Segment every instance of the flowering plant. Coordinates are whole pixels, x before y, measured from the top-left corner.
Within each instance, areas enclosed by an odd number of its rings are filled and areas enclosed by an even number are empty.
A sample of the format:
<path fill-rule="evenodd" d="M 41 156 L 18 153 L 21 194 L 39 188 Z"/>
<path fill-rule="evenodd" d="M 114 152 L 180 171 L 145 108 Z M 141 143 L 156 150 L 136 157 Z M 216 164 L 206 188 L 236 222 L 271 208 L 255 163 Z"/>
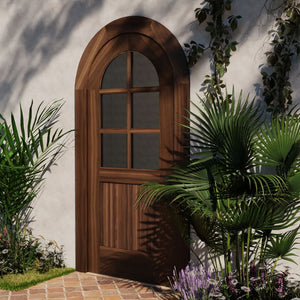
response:
<path fill-rule="evenodd" d="M 223 296 L 219 291 L 220 281 L 214 278 L 210 270 L 206 270 L 199 265 L 191 266 L 187 265 L 185 269 L 180 270 L 177 275 L 176 267 L 175 269 L 174 267 L 173 276 L 174 277 L 170 278 L 171 285 L 176 294 L 179 299 L 187 300 L 202 299 L 208 299 L 212 296 Z"/>
<path fill-rule="evenodd" d="M 294 300 L 300 300 L 300 281 L 296 281 L 295 278 L 291 277 L 287 269 L 283 272 L 274 272 L 272 275 L 269 269 L 264 266 L 259 266 L 259 264 L 253 264 L 250 268 L 250 285 L 246 287 L 246 282 L 240 282 L 234 274 L 229 274 L 225 281 L 222 280 L 220 274 L 214 274 L 199 265 L 188 266 L 177 273 L 175 268 L 174 270 L 172 278 L 170 278 L 171 285 L 177 299 L 184 300 L 228 299 L 233 300 L 241 299 L 262 300 L 275 300 L 279 299 Z"/>
<path fill-rule="evenodd" d="M 22 231 L 16 230 L 12 235 L 4 228 L 3 232 L 0 235 L 0 276 L 11 273 L 23 273 L 31 269 L 35 269 L 41 272 L 46 272 L 51 268 L 64 267 L 63 256 L 63 249 L 58 246 L 56 242 L 51 241 L 43 245 L 41 239 L 33 237 L 31 230 L 24 227 Z"/>

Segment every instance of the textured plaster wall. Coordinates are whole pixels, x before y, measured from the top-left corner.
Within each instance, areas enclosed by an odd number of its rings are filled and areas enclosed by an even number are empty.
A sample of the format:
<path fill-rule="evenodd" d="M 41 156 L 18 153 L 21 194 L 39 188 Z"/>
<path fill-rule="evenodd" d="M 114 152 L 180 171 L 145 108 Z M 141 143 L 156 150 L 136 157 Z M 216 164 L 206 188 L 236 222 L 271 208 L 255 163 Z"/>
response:
<path fill-rule="evenodd" d="M 149 17 L 163 24 L 174 34 L 182 45 L 192 39 L 204 42 L 208 37 L 203 31 L 199 31 L 197 23 L 194 19 L 193 11 L 199 4 L 199 0 L 148 0 L 121 0 L 117 1 L 105 0 L 51 0 L 47 1 L 33 0 L 1 0 L 0 5 L 0 42 L 1 46 L 0 67 L 0 110 L 7 116 L 11 111 L 17 113 L 19 102 L 25 108 L 29 106 L 31 99 L 38 103 L 43 100 L 48 101 L 62 98 L 66 101 L 59 125 L 66 129 L 74 128 L 74 86 L 77 67 L 82 54 L 90 39 L 106 24 L 122 16 L 137 15 Z M 72 136 L 68 149 L 63 157 L 47 176 L 45 187 L 35 202 L 33 214 L 35 221 L 32 225 L 35 234 L 41 234 L 48 239 L 53 239 L 65 246 L 67 266 L 75 266 L 75 207 L 74 164 L 74 145 Z M 241 89 L 259 99 L 261 95 L 259 65 L 265 61 L 264 53 L 268 47 L 268 38 L 266 34 L 270 28 L 273 18 L 266 16 L 263 10 L 263 0 L 236 0 L 233 5 L 234 13 L 242 15 L 240 26 L 235 38 L 241 43 L 232 59 L 226 78 L 229 88 L 234 84 L 236 91 Z M 195 100 L 205 74 L 209 74 L 209 60 L 205 55 L 191 71 L 191 98 Z M 299 65 L 292 70 L 292 82 L 296 97 L 299 101 L 299 84 L 300 72 Z"/>

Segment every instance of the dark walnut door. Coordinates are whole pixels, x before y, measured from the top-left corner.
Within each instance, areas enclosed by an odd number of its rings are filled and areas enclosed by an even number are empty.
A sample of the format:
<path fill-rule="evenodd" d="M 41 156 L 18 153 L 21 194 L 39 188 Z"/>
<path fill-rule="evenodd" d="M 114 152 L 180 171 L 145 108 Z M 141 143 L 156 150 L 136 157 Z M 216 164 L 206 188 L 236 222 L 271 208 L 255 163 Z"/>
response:
<path fill-rule="evenodd" d="M 87 107 L 87 240 L 87 270 L 93 272 L 154 283 L 165 283 L 175 264 L 182 268 L 187 261 L 188 252 L 175 225 L 163 206 L 156 206 L 146 210 L 135 206 L 139 185 L 146 181 L 162 181 L 174 157 L 175 143 L 180 143 L 175 137 L 175 128 L 174 81 L 172 70 L 168 57 L 161 47 L 147 36 L 134 34 L 122 34 L 112 39 L 102 47 L 91 64 L 88 76 L 86 93 Z"/>

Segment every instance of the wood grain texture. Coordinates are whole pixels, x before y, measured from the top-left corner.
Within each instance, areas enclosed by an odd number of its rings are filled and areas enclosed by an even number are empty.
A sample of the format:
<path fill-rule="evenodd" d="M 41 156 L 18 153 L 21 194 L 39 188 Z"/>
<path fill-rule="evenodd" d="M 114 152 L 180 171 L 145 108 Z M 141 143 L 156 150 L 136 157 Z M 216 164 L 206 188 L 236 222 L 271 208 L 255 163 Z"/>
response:
<path fill-rule="evenodd" d="M 174 264 L 182 268 L 188 260 L 189 254 L 178 235 L 171 220 L 162 207 L 153 208 L 152 212 L 144 212 L 132 208 L 138 186 L 146 180 L 162 181 L 172 160 L 180 158 L 183 151 L 183 129 L 177 124 L 186 122 L 182 116 L 189 103 L 189 74 L 184 53 L 175 37 L 163 26 L 157 22 L 143 17 L 125 17 L 110 23 L 97 33 L 88 45 L 83 54 L 78 67 L 75 86 L 76 172 L 76 268 L 80 271 L 100 272 L 150 282 L 161 283 L 172 270 Z M 101 116 L 100 95 L 105 94 L 127 93 L 127 109 L 130 105 L 130 95 L 135 92 L 159 91 L 160 99 L 160 129 L 133 129 L 128 126 L 131 116 L 127 114 L 127 127 L 124 132 L 128 137 L 128 146 L 133 133 L 160 133 L 160 170 L 131 170 L 131 151 L 129 145 L 127 151 L 127 169 L 100 168 L 101 152 L 101 133 L 115 133 L 122 129 L 101 129 L 100 114 Z M 127 60 L 130 60 L 130 51 L 136 51 L 146 56 L 153 64 L 158 74 L 160 87 L 131 88 L 130 83 L 131 69 L 127 68 L 127 89 L 100 89 L 103 75 L 110 62 L 121 53 L 127 52 Z"/>
<path fill-rule="evenodd" d="M 87 205 L 88 201 L 87 172 L 86 168 L 87 166 L 87 151 L 86 147 L 87 137 L 87 128 L 86 124 L 87 120 L 87 107 L 85 104 L 87 91 L 84 89 L 76 91 L 75 99 L 76 103 L 75 118 L 76 125 L 75 138 L 75 174 L 76 172 L 75 181 L 75 188 L 76 202 L 75 209 L 76 251 L 76 265 L 80 271 L 85 272 L 87 271 L 87 253 L 88 249 L 87 236 Z"/>

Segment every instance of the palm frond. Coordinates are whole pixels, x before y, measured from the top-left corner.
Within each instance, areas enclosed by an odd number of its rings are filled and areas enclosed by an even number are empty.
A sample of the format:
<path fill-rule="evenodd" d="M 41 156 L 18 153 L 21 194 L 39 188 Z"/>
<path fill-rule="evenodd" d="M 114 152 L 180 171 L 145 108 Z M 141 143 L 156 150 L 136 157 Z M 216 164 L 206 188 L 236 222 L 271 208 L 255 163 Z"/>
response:
<path fill-rule="evenodd" d="M 1 136 L 0 141 L 0 186 L 1 190 L 0 197 L 0 224 L 12 223 L 12 216 L 18 217 L 22 214 L 25 216 L 30 208 L 30 204 L 36 196 L 40 189 L 44 174 L 60 155 L 65 143 L 64 139 L 70 131 L 65 132 L 61 129 L 56 129 L 53 133 L 53 127 L 56 125 L 63 102 L 60 100 L 47 105 L 40 103 L 35 113 L 33 111 L 33 102 L 31 103 L 28 113 L 28 119 L 26 124 L 22 107 L 20 105 L 20 121 L 18 125 L 13 114 L 11 114 L 10 123 L 0 114 L 0 118 L 1 122 L 0 129 Z"/>
<path fill-rule="evenodd" d="M 254 106 L 252 101 L 249 105 L 248 96 L 243 104 L 241 93 L 236 101 L 233 93 L 231 105 L 228 101 L 221 103 L 215 102 L 209 104 L 199 97 L 200 105 L 193 103 L 196 112 L 190 112 L 190 117 L 185 118 L 190 122 L 190 125 L 185 125 L 189 130 L 195 154 L 200 157 L 209 153 L 219 159 L 220 163 L 223 163 L 228 172 L 232 172 L 238 170 L 244 171 L 252 167 L 254 137 L 261 123 L 261 115 L 258 111 L 258 107 Z"/>
<path fill-rule="evenodd" d="M 300 120 L 299 115 L 285 115 L 281 117 L 277 116 L 271 120 L 270 124 L 266 122 L 264 127 L 260 131 L 256 140 L 257 154 L 257 165 L 263 165 L 276 167 L 280 175 L 288 176 L 294 174 L 295 171 L 299 172 L 300 168 Z"/>
<path fill-rule="evenodd" d="M 290 231 L 283 234 L 279 234 L 275 235 L 270 238 L 270 241 L 266 247 L 263 257 L 265 259 L 275 259 L 279 258 L 290 261 L 294 263 L 297 263 L 292 259 L 289 257 L 293 256 L 297 256 L 291 252 L 296 249 L 295 247 L 299 228 Z"/>

